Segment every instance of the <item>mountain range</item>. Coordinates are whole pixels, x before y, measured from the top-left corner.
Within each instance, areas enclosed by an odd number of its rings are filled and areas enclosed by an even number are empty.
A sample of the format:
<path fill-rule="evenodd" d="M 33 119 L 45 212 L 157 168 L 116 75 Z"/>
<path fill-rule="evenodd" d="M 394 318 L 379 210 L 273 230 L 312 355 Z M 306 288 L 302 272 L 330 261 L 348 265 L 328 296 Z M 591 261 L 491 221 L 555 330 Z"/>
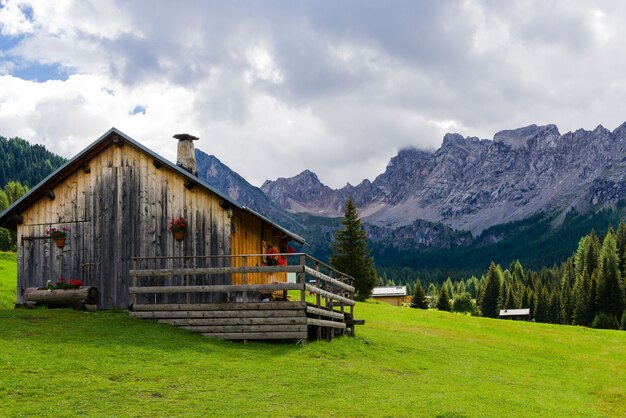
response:
<path fill-rule="evenodd" d="M 592 131 L 579 130 L 561 135 L 555 125 L 538 126 L 532 125 L 523 128 L 498 132 L 491 140 L 462 136 L 458 134 L 446 134 L 441 147 L 433 152 L 411 149 L 401 150 L 389 163 L 385 171 L 372 181 L 365 180 L 357 186 L 348 185 L 341 189 L 334 190 L 322 184 L 313 172 L 306 170 L 294 177 L 265 182 L 261 189 L 271 200 L 292 213 L 308 213 L 323 216 L 341 216 L 346 199 L 352 196 L 365 223 L 392 230 L 409 227 L 424 228 L 430 223 L 441 223 L 457 231 L 470 231 L 475 237 L 491 226 L 524 219 L 538 212 L 557 211 L 564 214 L 573 209 L 584 213 L 594 206 L 612 204 L 626 197 L 626 123 L 611 132 L 600 125 Z"/>
<path fill-rule="evenodd" d="M 360 185 L 333 189 L 321 183 L 316 174 L 307 169 L 293 177 L 266 181 L 260 188 L 254 187 L 215 158 L 197 149 L 198 174 L 216 188 L 307 238 L 311 246 L 308 251 L 324 258 L 346 201 L 350 196 L 354 200 L 370 237 L 377 266 L 392 268 L 433 269 L 447 275 L 452 265 L 459 269 L 486 268 L 492 259 L 504 264 L 518 258 L 533 268 L 560 262 L 573 251 L 579 238 L 594 227 L 600 232 L 626 214 L 623 202 L 626 197 L 626 122 L 612 131 L 600 126 L 591 131 L 581 129 L 561 135 L 556 125 L 530 126 L 496 133 L 492 139 L 481 139 L 452 133 L 444 136 L 441 147 L 434 151 L 404 149 L 391 159 L 385 170 L 372 181 L 364 180 Z"/>

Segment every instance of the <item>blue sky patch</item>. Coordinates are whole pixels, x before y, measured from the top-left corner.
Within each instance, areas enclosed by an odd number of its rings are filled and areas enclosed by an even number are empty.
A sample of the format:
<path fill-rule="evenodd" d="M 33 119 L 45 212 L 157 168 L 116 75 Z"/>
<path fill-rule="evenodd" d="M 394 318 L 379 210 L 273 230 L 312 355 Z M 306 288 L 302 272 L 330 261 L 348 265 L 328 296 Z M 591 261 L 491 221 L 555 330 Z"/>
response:
<path fill-rule="evenodd" d="M 145 115 L 146 111 L 146 107 L 141 105 L 136 105 L 134 109 L 130 112 L 130 115 L 143 114 Z"/>
<path fill-rule="evenodd" d="M 68 72 L 58 64 L 44 64 L 34 63 L 25 65 L 20 64 L 12 71 L 12 75 L 20 78 L 24 80 L 39 82 L 45 82 L 51 80 L 57 80 L 66 81 L 68 78 Z"/>
<path fill-rule="evenodd" d="M 0 34 L 0 50 L 2 51 L 6 51 L 18 45 L 20 41 L 25 37 L 21 36 L 17 36 L 13 37 L 5 36 Z"/>

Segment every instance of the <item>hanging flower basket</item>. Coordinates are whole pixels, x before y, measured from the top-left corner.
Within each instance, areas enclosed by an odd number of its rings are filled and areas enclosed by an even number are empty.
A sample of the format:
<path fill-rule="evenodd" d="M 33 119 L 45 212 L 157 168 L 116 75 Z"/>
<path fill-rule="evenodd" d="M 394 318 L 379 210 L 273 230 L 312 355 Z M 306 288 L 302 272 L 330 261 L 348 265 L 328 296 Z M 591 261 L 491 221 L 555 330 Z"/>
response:
<path fill-rule="evenodd" d="M 53 227 L 45 231 L 46 235 L 55 241 L 56 246 L 61 249 L 64 248 L 68 229 L 64 226 L 58 229 Z"/>
<path fill-rule="evenodd" d="M 173 233 L 176 240 L 179 241 L 183 240 L 188 227 L 187 222 L 184 218 L 180 217 L 182 218 L 176 219 L 171 219 L 170 224 L 169 230 Z"/>

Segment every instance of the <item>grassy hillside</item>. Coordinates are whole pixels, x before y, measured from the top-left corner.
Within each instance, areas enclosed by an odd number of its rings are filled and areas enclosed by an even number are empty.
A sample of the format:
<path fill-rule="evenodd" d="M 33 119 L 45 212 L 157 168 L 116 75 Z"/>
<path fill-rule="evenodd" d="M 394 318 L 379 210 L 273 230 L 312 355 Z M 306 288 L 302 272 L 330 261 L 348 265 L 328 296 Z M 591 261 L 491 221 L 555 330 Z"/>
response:
<path fill-rule="evenodd" d="M 16 301 L 17 259 L 16 253 L 10 252 L 0 252 L 0 309 L 11 308 L 13 307 Z"/>
<path fill-rule="evenodd" d="M 0 136 L 0 187 L 4 187 L 9 181 L 17 181 L 29 187 L 33 187 L 64 163 L 66 159 L 47 150 L 45 146 L 36 144 L 34 145 L 23 139 L 17 137 L 9 139 Z"/>
<path fill-rule="evenodd" d="M 11 416 L 351 416 L 620 416 L 626 403 L 626 332 L 492 320 L 434 311 L 421 311 L 363 302 L 356 307 L 357 317 L 366 319 L 367 326 L 358 328 L 358 337 L 302 345 L 257 343 L 243 344 L 212 340 L 174 328 L 128 317 L 125 312 L 84 313 L 67 310 L 0 310 L 0 416 Z"/>

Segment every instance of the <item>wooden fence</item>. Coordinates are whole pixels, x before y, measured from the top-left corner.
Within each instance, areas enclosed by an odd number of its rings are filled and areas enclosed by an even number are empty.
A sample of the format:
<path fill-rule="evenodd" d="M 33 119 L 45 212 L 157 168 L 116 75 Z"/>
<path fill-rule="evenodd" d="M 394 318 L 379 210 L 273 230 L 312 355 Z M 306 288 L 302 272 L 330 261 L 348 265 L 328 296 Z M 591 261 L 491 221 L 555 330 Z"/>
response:
<path fill-rule="evenodd" d="M 177 257 L 137 257 L 132 259 L 131 280 L 132 316 L 153 319 L 216 338 L 248 340 L 265 339 L 331 339 L 334 335 L 349 334 L 354 335 L 354 295 L 353 278 L 342 273 L 304 253 L 272 254 L 275 258 L 284 257 L 288 262 L 284 265 L 247 265 L 249 260 L 265 260 L 266 254 L 223 256 Z M 266 284 L 247 284 L 247 276 L 253 274 L 257 283 L 259 275 L 265 278 Z M 275 282 L 276 277 L 284 278 L 287 273 L 295 273 L 295 282 Z M 232 285 L 234 276 L 237 283 Z"/>

